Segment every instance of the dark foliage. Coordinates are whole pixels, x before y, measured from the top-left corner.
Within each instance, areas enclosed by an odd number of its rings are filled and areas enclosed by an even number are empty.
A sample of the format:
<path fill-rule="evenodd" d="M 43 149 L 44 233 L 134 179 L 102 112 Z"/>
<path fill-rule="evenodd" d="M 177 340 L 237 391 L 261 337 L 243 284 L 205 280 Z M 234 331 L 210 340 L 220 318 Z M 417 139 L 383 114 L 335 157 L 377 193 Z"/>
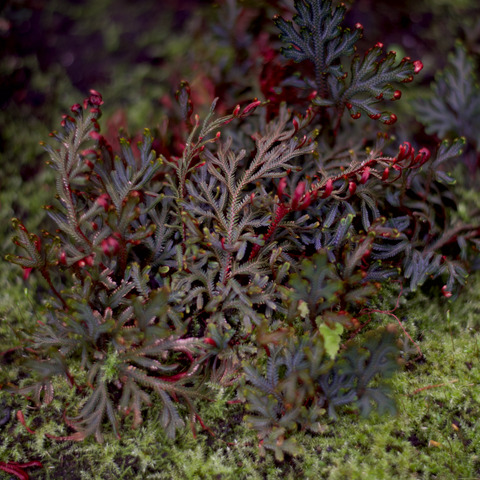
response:
<path fill-rule="evenodd" d="M 395 53 L 384 54 L 380 43 L 360 57 L 354 50 L 362 29 L 343 29 L 344 7 L 333 8 L 329 1 L 296 1 L 297 14 L 293 23 L 277 18 L 287 58 L 303 63 L 302 74 L 277 78 L 287 97 L 274 96 L 267 110 L 257 99 L 222 116 L 215 114 L 216 100 L 203 122 L 196 114 L 187 82 L 176 94 L 185 125 L 175 131 L 175 140 L 162 146 L 163 156 L 153 149 L 154 136 L 147 129 L 137 145 L 123 137 L 117 152 L 100 132 L 98 120 L 103 99 L 95 90 L 63 118 L 61 132 L 51 133 L 57 144 L 46 146 L 56 177 L 56 203 L 47 209 L 55 229 L 40 236 L 30 233 L 19 220 L 14 220 L 15 242 L 23 255 L 8 258 L 23 267 L 26 276 L 37 270 L 49 286 L 53 298 L 45 299 L 45 314 L 29 347 L 32 381 L 18 390 L 39 403 L 50 403 L 55 395 L 52 378 L 61 374 L 78 392 L 79 403 L 69 406 L 67 422 L 74 432 L 61 438 L 79 441 L 92 434 L 100 441 L 106 422 L 119 435 L 119 414 L 132 415 L 134 427 L 141 423 L 146 407 L 154 401 L 162 404 L 161 422 L 170 437 L 185 424 L 185 416 L 197 419 L 196 398 L 208 398 L 207 380 L 241 386 L 238 393 L 253 413 L 246 419 L 257 428 L 264 447 L 273 449 L 278 457 L 299 451 L 287 435 L 301 427 L 320 433 L 323 415 L 336 416 L 343 405 L 354 404 L 366 415 L 376 405 L 380 411 L 393 410 L 393 402 L 382 380 L 397 367 L 396 337 L 392 328 L 375 330 L 354 342 L 342 342 L 342 332 L 357 329 L 363 306 L 392 278 L 410 292 L 435 279 L 447 297 L 464 281 L 479 231 L 478 217 L 462 224 L 452 211 L 451 179 L 441 166 L 462 153 L 463 138 L 442 143 L 434 153 L 406 142 L 391 148 L 389 133 L 375 131 L 359 117 L 361 112 L 390 126 L 397 116 L 377 108 L 382 99 L 399 100 L 398 82 L 410 82 L 422 64 L 406 58 L 395 64 Z M 298 89 L 299 94 L 290 98 L 291 89 Z"/>

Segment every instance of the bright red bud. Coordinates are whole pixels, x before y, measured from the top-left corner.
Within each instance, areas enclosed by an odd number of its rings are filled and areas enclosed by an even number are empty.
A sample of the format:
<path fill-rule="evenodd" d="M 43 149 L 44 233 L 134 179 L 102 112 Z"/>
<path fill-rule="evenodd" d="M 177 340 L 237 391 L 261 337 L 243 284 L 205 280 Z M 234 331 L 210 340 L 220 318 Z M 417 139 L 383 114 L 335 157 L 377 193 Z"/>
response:
<path fill-rule="evenodd" d="M 242 113 L 242 115 L 245 115 L 249 113 L 259 106 L 261 103 L 262 102 L 256 99 L 254 101 L 245 107 Z"/>
<path fill-rule="evenodd" d="M 396 101 L 394 100 L 399 100 L 401 98 L 402 92 L 400 90 L 396 90 L 393 94 L 392 99 L 390 100 Z"/>
<path fill-rule="evenodd" d="M 449 298 L 452 296 L 452 292 L 448 291 L 447 289 L 447 285 L 444 285 L 441 290 L 444 297 Z"/>
<path fill-rule="evenodd" d="M 417 74 L 423 69 L 423 63 L 419 60 L 413 62 L 414 68 L 414 73 Z"/>
<path fill-rule="evenodd" d="M 393 124 L 397 121 L 397 117 L 396 115 L 392 113 L 389 118 L 388 120 L 384 121 L 384 124 L 388 125 L 392 125 Z"/>
<path fill-rule="evenodd" d="M 96 131 L 91 131 L 89 134 L 90 138 L 98 142 L 100 142 L 103 137 L 101 134 Z"/>
<path fill-rule="evenodd" d="M 389 169 L 390 168 L 386 167 L 382 175 L 382 181 L 386 181 L 388 179 L 389 175 Z"/>
<path fill-rule="evenodd" d="M 299 205 L 299 203 L 302 198 L 305 191 L 305 182 L 299 182 L 295 190 L 293 197 L 292 204 L 292 208 L 296 210 Z"/>
<path fill-rule="evenodd" d="M 366 166 L 364 170 L 361 177 L 360 182 L 361 184 L 365 184 L 367 181 L 370 175 L 370 167 Z"/>
<path fill-rule="evenodd" d="M 358 112 L 354 114 L 351 114 L 351 118 L 357 120 L 355 119 L 359 119 L 361 116 L 361 114 L 362 113 Z"/>
<path fill-rule="evenodd" d="M 71 109 L 72 113 L 80 113 L 82 109 L 81 105 L 77 103 L 77 104 L 72 105 Z"/>
<path fill-rule="evenodd" d="M 25 280 L 26 281 L 29 277 L 33 269 L 34 268 L 28 267 L 30 268 L 24 267 L 23 268 L 23 280 Z"/>
<path fill-rule="evenodd" d="M 67 264 L 66 257 L 66 253 L 63 251 L 62 251 L 59 258 L 59 262 L 60 264 L 65 265 Z"/>
<path fill-rule="evenodd" d="M 277 189 L 277 194 L 280 200 L 283 198 L 285 190 L 287 186 L 287 178 L 285 177 L 283 177 L 279 182 Z"/>
<path fill-rule="evenodd" d="M 426 148 L 421 148 L 423 149 L 420 149 L 414 160 L 414 164 L 419 163 L 419 166 L 421 166 L 428 161 L 431 156 L 431 155 L 430 151 Z"/>
<path fill-rule="evenodd" d="M 104 208 L 105 212 L 107 212 L 110 204 L 110 199 L 109 195 L 105 193 L 105 194 L 100 195 L 96 200 L 96 203 Z"/>
<path fill-rule="evenodd" d="M 332 179 L 328 179 L 325 185 L 325 189 L 324 192 L 321 197 L 322 199 L 327 198 L 330 196 L 333 190 L 333 181 Z"/>
<path fill-rule="evenodd" d="M 404 159 L 409 157 L 413 152 L 413 148 L 410 142 L 404 142 L 399 148 L 399 153 L 397 156 L 397 161 L 401 161 Z"/>
<path fill-rule="evenodd" d="M 102 250 L 104 254 L 108 256 L 112 256 L 118 253 L 120 246 L 120 245 L 117 239 L 113 237 L 109 237 L 106 239 L 102 240 L 101 245 Z"/>

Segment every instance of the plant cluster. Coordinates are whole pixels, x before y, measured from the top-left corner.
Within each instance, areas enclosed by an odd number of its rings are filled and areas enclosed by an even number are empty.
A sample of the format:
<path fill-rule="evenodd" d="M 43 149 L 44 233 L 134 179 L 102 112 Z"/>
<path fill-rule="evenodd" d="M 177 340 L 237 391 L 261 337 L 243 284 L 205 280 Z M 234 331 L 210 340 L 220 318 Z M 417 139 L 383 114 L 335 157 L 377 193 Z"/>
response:
<path fill-rule="evenodd" d="M 31 233 L 15 218 L 15 243 L 23 254 L 7 258 L 21 266 L 27 279 L 33 269 L 43 277 L 53 296 L 44 302 L 44 313 L 30 346 L 27 367 L 36 373 L 15 390 L 31 397 L 37 404 L 51 402 L 55 395 L 52 378 L 63 375 L 78 393 L 78 405 L 70 405 L 65 419 L 73 432 L 57 439 L 82 440 L 92 434 L 101 442 L 106 423 L 120 436 L 120 416 L 132 415 L 134 428 L 140 425 L 151 402 L 162 404 L 161 423 L 170 437 L 189 420 L 202 423 L 197 399 L 209 399 L 209 382 L 232 385 L 250 413 L 245 419 L 258 430 L 262 448 L 272 449 L 279 460 L 300 450 L 287 436 L 299 428 L 321 433 L 326 413 L 335 418 L 338 408 L 351 403 L 367 415 L 375 405 L 383 412 L 395 406 L 383 382 L 398 366 L 397 338 L 393 327 L 375 329 L 351 342 L 344 333 L 358 333 L 369 312 L 369 302 L 387 281 L 395 280 L 410 292 L 427 283 L 439 284 L 444 297 L 452 296 L 458 283 L 463 285 L 480 227 L 476 217 L 464 224 L 452 212 L 451 178 L 441 167 L 461 154 L 463 138 L 442 143 L 434 153 L 406 142 L 391 147 L 392 137 L 384 131 L 377 134 L 361 115 L 389 126 L 395 124 L 396 115 L 383 109 L 384 102 L 401 99 L 400 87 L 423 69 L 421 62 L 406 57 L 397 62 L 395 52 L 385 53 L 379 43 L 360 56 L 355 45 L 362 35 L 361 24 L 353 30 L 342 27 L 346 8 L 321 0 L 297 0 L 293 22 L 276 17 L 286 57 L 301 65 L 293 77 L 286 68 L 283 76 L 265 75 L 261 84 L 270 101 L 267 106 L 260 100 L 237 106 L 223 116 L 215 113 L 216 100 L 203 122 L 195 112 L 189 85 L 184 82 L 177 94 L 187 133 L 182 143 L 157 152 L 149 129 L 137 145 L 122 137 L 118 152 L 100 132 L 101 95 L 93 89 L 82 105 L 75 104 L 61 122 L 62 130 L 51 134 L 57 144 L 45 146 L 56 177 L 56 203 L 45 207 L 55 226 L 52 232 Z"/>

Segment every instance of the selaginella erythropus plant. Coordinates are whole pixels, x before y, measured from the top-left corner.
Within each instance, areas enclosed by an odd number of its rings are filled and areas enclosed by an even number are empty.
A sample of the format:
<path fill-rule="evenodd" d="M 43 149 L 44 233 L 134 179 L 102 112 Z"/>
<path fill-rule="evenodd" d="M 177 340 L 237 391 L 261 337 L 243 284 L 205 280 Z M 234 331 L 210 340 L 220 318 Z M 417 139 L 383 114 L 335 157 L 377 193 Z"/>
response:
<path fill-rule="evenodd" d="M 297 27 L 277 17 L 283 40 L 293 46 L 283 51 L 296 61 L 309 60 L 314 66 L 314 80 L 304 79 L 304 88 L 316 88 L 311 104 L 303 114 L 291 112 L 283 105 L 271 123 L 253 114 L 262 103 L 257 100 L 218 119 L 213 107 L 204 121 L 193 115 L 186 85 L 178 95 L 191 129 L 180 157 L 156 157 L 148 129 L 136 149 L 122 138 L 120 152 L 114 152 L 97 125 L 103 98 L 95 91 L 62 120 L 63 131 L 52 133 L 59 146 L 45 146 L 56 174 L 57 205 L 46 207 L 57 228 L 53 234 L 33 235 L 17 219 L 15 242 L 25 255 L 8 257 L 29 272 L 33 269 L 41 273 L 53 292 L 30 348 L 36 380 L 21 386 L 20 393 L 30 394 L 37 403 L 51 401 L 54 395 L 52 378 L 63 374 L 82 399 L 69 410 L 68 424 L 75 432 L 59 438 L 80 440 L 93 433 L 100 441 L 106 419 L 118 435 L 119 413 L 132 414 L 134 427 L 141 423 L 144 407 L 156 400 L 162 405 L 161 423 L 171 437 L 182 424 L 185 409 L 193 420 L 199 418 L 198 399 L 208 397 L 205 379 L 240 386 L 238 393 L 253 413 L 246 418 L 257 428 L 264 448 L 274 449 L 277 459 L 300 450 L 287 435 L 300 427 L 320 432 L 323 413 L 335 416 L 337 407 L 354 402 L 367 414 L 375 402 L 382 411 L 393 406 L 384 386 L 371 387 L 370 380 L 391 374 L 397 363 L 396 337 L 391 328 L 374 331 L 361 342 L 341 346 L 341 332 L 359 327 L 365 302 L 392 276 L 414 289 L 433 276 L 445 279 L 444 293 L 449 294 L 456 280 L 462 283 L 465 270 L 460 259 L 443 250 L 459 237 L 445 239 L 428 195 L 439 190 L 434 182 L 440 164 L 460 153 L 462 141 L 441 145 L 433 159 L 426 148 L 416 152 L 408 142 L 401 145 L 396 155 L 384 154 L 388 136 L 381 133 L 367 151 L 346 140 L 355 125 L 342 121 L 345 107 L 358 119 L 360 110 L 391 125 L 394 116 L 375 109 L 385 93 L 400 98 L 392 83 L 410 81 L 422 64 L 405 59 L 395 65 L 392 51 L 378 63 L 382 47 L 377 45 L 362 58 L 352 57 L 350 81 L 342 69 L 343 56 L 351 56 L 361 32 L 341 29 L 345 7 L 332 8 L 330 1 L 297 1 Z"/>

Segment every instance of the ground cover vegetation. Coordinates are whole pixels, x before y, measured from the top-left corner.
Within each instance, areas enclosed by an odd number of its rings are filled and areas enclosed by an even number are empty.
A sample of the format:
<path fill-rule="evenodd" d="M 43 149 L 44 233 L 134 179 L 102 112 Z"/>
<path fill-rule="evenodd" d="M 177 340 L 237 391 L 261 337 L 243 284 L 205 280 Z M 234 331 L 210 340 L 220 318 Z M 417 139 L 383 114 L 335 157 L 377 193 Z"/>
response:
<path fill-rule="evenodd" d="M 101 93 L 83 83 L 103 83 L 93 72 L 68 76 L 88 96 L 61 116 L 58 127 L 43 144 L 49 167 L 41 169 L 32 141 L 17 141 L 18 118 L 25 116 L 40 138 L 67 97 L 75 98 L 59 67 L 34 65 L 43 56 L 19 58 L 5 46 L 6 82 L 11 91 L 2 114 L 6 180 L 1 197 L 4 220 L 14 217 L 9 231 L 3 221 L 2 244 L 9 253 L 2 268 L 0 414 L 0 472 L 20 478 L 174 478 L 295 478 L 477 478 L 480 474 L 480 453 L 475 432 L 480 405 L 478 394 L 478 251 L 480 236 L 479 196 L 473 187 L 478 170 L 478 48 L 471 24 L 440 70 L 431 60 L 432 86 L 414 89 L 416 78 L 424 74 L 424 63 L 402 46 L 389 49 L 372 21 L 375 38 L 353 16 L 356 7 L 317 0 L 293 2 L 222 3 L 214 8 L 191 4 L 202 15 L 164 11 L 170 27 L 143 39 L 140 57 L 148 57 L 149 69 L 129 49 L 119 66 L 112 67 L 113 85 Z M 4 10 L 7 31 L 29 13 L 29 5 L 11 4 Z M 104 45 L 114 50 L 130 39 L 110 26 L 104 30 Z M 44 118 L 27 115 L 34 104 L 49 105 Z M 102 25 L 102 4 L 90 12 L 93 28 Z M 132 117 L 107 105 L 116 100 L 134 112 Z M 132 25 L 147 21 L 148 1 Z M 71 52 L 63 52 L 64 68 L 71 71 Z M 179 66 L 175 59 L 182 54 L 191 61 Z M 175 39 L 175 27 L 187 32 Z M 72 18 L 84 11 L 72 8 Z M 458 11 L 469 12 L 468 2 Z M 424 29 L 434 36 L 435 26 Z"/>

